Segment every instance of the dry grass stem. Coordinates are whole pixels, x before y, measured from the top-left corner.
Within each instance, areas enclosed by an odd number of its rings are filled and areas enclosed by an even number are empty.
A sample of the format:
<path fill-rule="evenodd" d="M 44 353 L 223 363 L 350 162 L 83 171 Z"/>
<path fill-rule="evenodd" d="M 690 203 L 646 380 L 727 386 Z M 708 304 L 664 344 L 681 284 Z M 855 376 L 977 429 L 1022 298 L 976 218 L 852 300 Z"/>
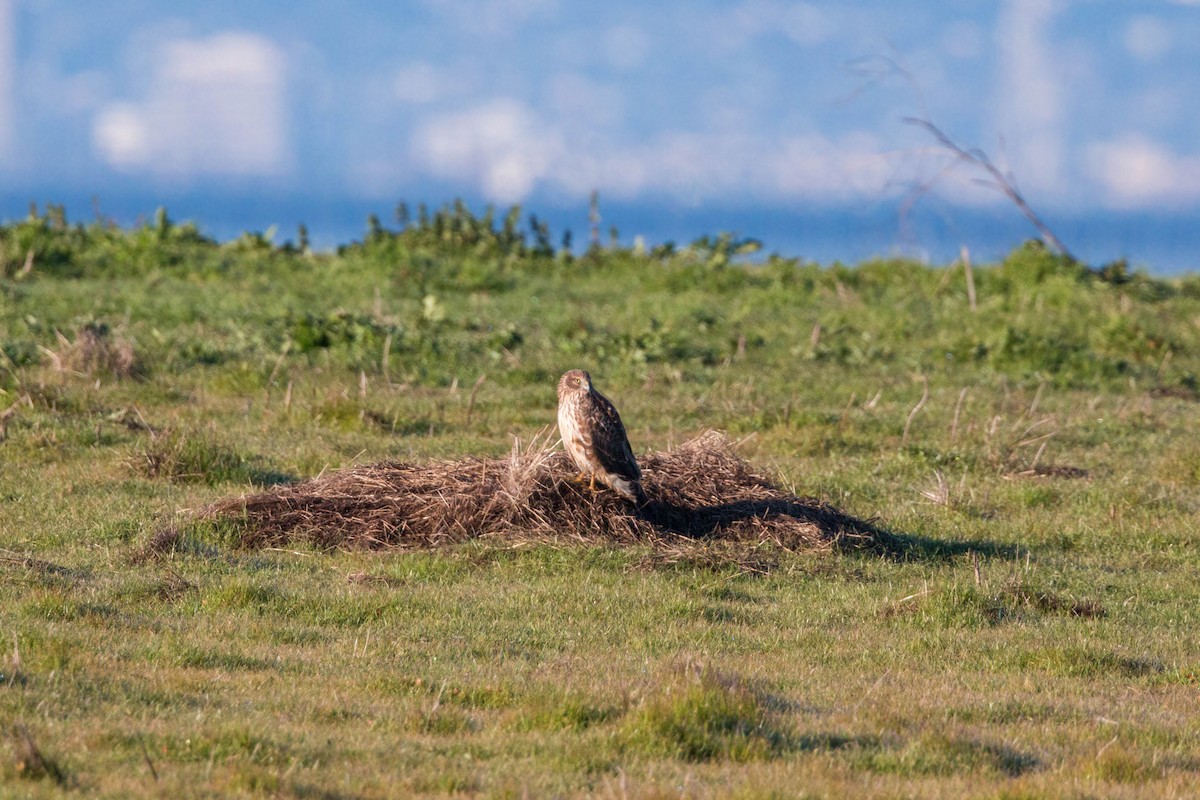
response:
<path fill-rule="evenodd" d="M 0 412 L 0 442 L 6 441 L 7 435 L 7 428 L 9 419 L 15 416 L 19 408 L 23 404 L 32 407 L 32 400 L 28 394 L 23 394 L 6 409 Z"/>
<path fill-rule="evenodd" d="M 486 374 L 481 374 L 474 384 L 469 397 L 466 413 L 466 425 L 470 424 L 477 395 L 479 391 L 486 379 Z"/>
<path fill-rule="evenodd" d="M 924 408 L 929 396 L 929 385 L 927 376 L 920 376 L 923 383 L 923 392 L 920 399 L 910 412 L 906 420 L 903 431 L 900 448 L 903 449 L 907 444 L 910 427 L 915 417 Z"/>
<path fill-rule="evenodd" d="M 952 443 L 957 442 L 959 419 L 960 421 L 960 414 L 969 391 L 969 387 L 964 387 L 961 391 L 956 404 L 951 427 L 950 439 Z"/>
<path fill-rule="evenodd" d="M 937 485 L 935 489 L 922 490 L 920 494 L 934 504 L 944 506 L 949 504 L 949 486 L 943 474 L 940 470 L 935 470 L 935 476 L 937 481 Z"/>

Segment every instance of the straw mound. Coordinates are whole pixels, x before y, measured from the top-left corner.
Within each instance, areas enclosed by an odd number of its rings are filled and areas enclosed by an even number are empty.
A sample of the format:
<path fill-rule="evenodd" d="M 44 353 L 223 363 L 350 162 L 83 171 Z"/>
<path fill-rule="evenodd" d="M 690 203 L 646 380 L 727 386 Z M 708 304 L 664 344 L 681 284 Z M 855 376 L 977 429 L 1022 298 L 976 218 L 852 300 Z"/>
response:
<path fill-rule="evenodd" d="M 325 548 L 428 548 L 482 537 L 619 543 L 678 543 L 684 540 L 715 540 L 774 544 L 788 550 L 827 548 L 848 537 L 869 542 L 881 534 L 873 526 L 820 503 L 783 492 L 734 453 L 732 444 L 720 433 L 709 432 L 668 452 L 651 453 L 641 459 L 646 505 L 636 509 L 605 488 L 580 484 L 567 456 L 544 445 L 522 452 L 516 446 L 509 457 L 419 464 L 388 462 L 349 468 L 310 481 L 218 502 L 200 511 L 198 517 L 234 526 L 244 547 L 269 547 L 302 540 Z"/>

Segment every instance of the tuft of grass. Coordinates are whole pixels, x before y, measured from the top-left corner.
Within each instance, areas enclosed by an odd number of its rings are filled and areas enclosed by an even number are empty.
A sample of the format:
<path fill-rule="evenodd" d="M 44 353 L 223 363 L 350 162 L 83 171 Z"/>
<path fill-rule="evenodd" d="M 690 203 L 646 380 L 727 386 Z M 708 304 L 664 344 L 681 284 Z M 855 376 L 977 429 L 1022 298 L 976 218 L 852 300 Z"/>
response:
<path fill-rule="evenodd" d="M 1043 614 L 1060 615 L 1088 619 L 1098 619 L 1106 616 L 1107 612 L 1101 603 L 1092 599 L 1067 596 L 1049 591 L 1032 589 L 1020 583 L 1016 583 L 1001 589 L 1001 594 L 1016 608 L 1028 608 Z"/>
<path fill-rule="evenodd" d="M 122 599 L 130 602 L 155 601 L 173 603 L 193 593 L 198 587 L 195 583 L 173 568 L 167 568 L 161 574 L 140 579 L 132 578 L 127 585 L 120 587 L 119 594 Z"/>
<path fill-rule="evenodd" d="M 511 686 L 503 684 L 465 685 L 454 685 L 443 683 L 436 691 L 434 705 L 440 707 L 448 703 L 466 709 L 490 710 L 510 708 L 515 704 L 518 696 L 516 690 Z M 428 691 L 432 691 L 432 685 L 423 682 L 419 685 L 428 687 Z"/>
<path fill-rule="evenodd" d="M 222 727 L 198 729 L 186 735 L 164 735 L 148 737 L 148 751 L 171 761 L 187 763 L 223 763 L 229 761 L 237 761 L 260 766 L 272 766 L 287 765 L 293 756 L 292 749 L 287 744 L 261 732 L 240 725 L 230 725 Z"/>
<path fill-rule="evenodd" d="M 277 796 L 281 788 L 282 782 L 278 774 L 261 768 L 249 766 L 242 766 L 237 768 L 229 778 L 227 787 L 235 792 L 245 792 L 252 795 L 265 796 Z"/>
<path fill-rule="evenodd" d="M 256 671 L 279 670 L 280 661 L 258 658 L 234 652 L 193 647 L 186 647 L 176 657 L 175 662 L 179 667 L 226 671 Z"/>
<path fill-rule="evenodd" d="M 1086 619 L 1097 619 L 1106 616 L 1105 608 L 1097 601 L 1031 588 L 1022 580 L 1012 580 L 995 589 L 987 585 L 967 584 L 957 581 L 921 591 L 882 608 L 883 617 L 917 617 L 940 628 L 978 628 L 1026 621 L 1046 616 L 1062 616 Z"/>
<path fill-rule="evenodd" d="M 50 621 L 74 621 L 101 624 L 120 615 L 120 611 L 113 605 L 91 602 L 60 593 L 54 593 L 41 596 L 26 606 L 27 612 Z"/>
<path fill-rule="evenodd" d="M 626 751 L 653 757 L 676 758 L 692 762 L 724 760 L 743 762 L 777 758 L 789 749 L 790 731 L 755 692 L 738 681 L 706 668 L 690 665 L 681 672 L 652 686 L 627 716 L 619 734 Z"/>
<path fill-rule="evenodd" d="M 281 607 L 286 597 L 275 587 L 264 583 L 256 579 L 240 579 L 236 578 L 206 593 L 203 601 L 203 605 L 218 609 L 248 609 L 260 612 L 276 607 Z"/>
<path fill-rule="evenodd" d="M 520 714 L 517 724 L 519 730 L 530 731 L 537 730 L 578 732 L 616 720 L 621 715 L 621 709 L 615 705 L 599 703 L 584 695 L 573 692 L 553 692 L 536 702 L 526 704 L 525 710 Z"/>
<path fill-rule="evenodd" d="M 469 714 L 459 710 L 439 707 L 430 711 L 415 712 L 408 719 L 408 730 L 418 733 L 442 736 L 451 736 L 472 731 L 475 726 Z"/>
<path fill-rule="evenodd" d="M 1148 762 L 1143 755 L 1119 743 L 1115 743 L 1110 746 L 1105 746 L 1095 759 L 1089 771 L 1092 777 L 1103 781 L 1124 784 L 1141 784 L 1161 776 L 1162 770 Z"/>
<path fill-rule="evenodd" d="M 1052 674 L 1076 678 L 1108 678 L 1115 677 L 1123 679 L 1140 678 L 1165 672 L 1164 665 L 1154 660 L 1138 656 L 1130 656 L 1093 647 L 1066 645 L 1052 645 L 1039 648 L 1022 659 L 1029 667 L 1042 669 Z"/>
<path fill-rule="evenodd" d="M 261 465 L 262 459 L 237 448 L 216 441 L 198 432 L 186 433 L 173 431 L 154 437 L 135 450 L 130 462 L 136 472 L 148 478 L 187 483 L 200 483 L 212 486 L 230 483 L 264 486 L 290 482 L 290 477 Z"/>
<path fill-rule="evenodd" d="M 411 790 L 418 795 L 445 796 L 470 795 L 478 793 L 481 787 L 481 782 L 477 776 L 458 770 L 444 771 L 434 776 L 422 776 L 413 780 L 410 785 Z"/>

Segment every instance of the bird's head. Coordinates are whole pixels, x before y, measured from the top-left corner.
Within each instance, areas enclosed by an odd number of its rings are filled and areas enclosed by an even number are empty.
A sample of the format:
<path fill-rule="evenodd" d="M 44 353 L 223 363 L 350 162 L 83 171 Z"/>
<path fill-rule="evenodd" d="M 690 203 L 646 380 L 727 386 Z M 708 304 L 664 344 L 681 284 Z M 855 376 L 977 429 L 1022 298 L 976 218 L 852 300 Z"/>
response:
<path fill-rule="evenodd" d="M 590 374 L 583 370 L 576 369 L 566 372 L 561 378 L 558 387 L 559 394 L 561 395 L 566 392 L 588 392 L 592 390 L 592 384 Z"/>

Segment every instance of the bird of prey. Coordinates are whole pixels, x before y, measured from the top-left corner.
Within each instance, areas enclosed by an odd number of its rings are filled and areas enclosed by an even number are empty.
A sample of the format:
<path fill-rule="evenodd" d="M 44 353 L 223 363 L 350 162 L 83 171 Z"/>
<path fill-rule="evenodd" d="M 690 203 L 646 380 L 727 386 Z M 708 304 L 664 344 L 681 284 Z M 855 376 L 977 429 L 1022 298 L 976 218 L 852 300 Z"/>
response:
<path fill-rule="evenodd" d="M 641 483 L 641 473 L 618 412 L 611 402 L 594 388 L 589 372 L 577 369 L 565 372 L 558 384 L 558 425 L 565 450 L 581 474 L 581 479 L 588 476 L 593 491 L 597 479 L 631 502 L 639 505 L 644 499 Z"/>

